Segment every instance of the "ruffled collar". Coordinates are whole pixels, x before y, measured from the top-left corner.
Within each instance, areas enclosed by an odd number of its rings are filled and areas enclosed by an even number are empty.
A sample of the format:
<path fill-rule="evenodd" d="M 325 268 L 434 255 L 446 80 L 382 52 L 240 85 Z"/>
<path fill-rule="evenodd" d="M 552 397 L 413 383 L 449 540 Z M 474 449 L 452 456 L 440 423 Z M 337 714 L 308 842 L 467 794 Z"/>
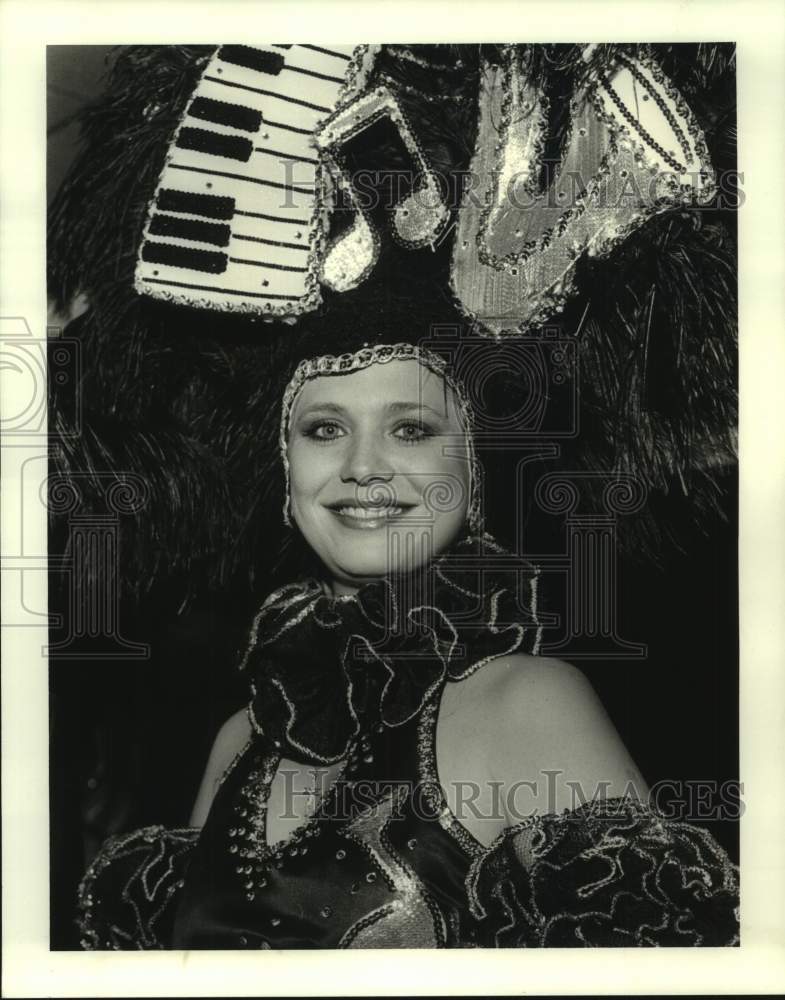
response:
<path fill-rule="evenodd" d="M 537 653 L 540 630 L 537 617 L 537 569 L 484 537 L 463 541 L 417 574 L 387 578 L 367 586 L 351 597 L 329 598 L 315 579 L 287 586 L 271 593 L 253 622 L 249 644 L 240 666 L 250 678 L 252 695 L 249 713 L 254 726 L 286 756 L 307 763 L 329 764 L 345 758 L 357 738 L 371 726 L 399 727 L 409 722 L 445 683 L 465 678 L 489 660 L 514 652 Z"/>

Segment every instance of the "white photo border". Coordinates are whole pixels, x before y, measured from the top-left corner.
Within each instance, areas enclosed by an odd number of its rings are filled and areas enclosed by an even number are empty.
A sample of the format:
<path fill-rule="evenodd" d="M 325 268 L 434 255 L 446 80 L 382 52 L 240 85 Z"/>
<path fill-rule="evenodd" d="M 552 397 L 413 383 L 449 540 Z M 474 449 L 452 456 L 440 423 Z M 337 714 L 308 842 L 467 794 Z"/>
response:
<path fill-rule="evenodd" d="M 45 510 L 22 510 L 21 478 L 25 462 L 46 460 L 45 427 L 27 440 L 12 432 L 3 437 L 2 541 L 6 584 L 2 591 L 3 993 L 4 997 L 351 995 L 642 993 L 773 993 L 785 991 L 785 669 L 785 442 L 783 414 L 785 359 L 785 189 L 778 175 L 785 161 L 782 97 L 785 92 L 785 8 L 776 0 L 738 4 L 730 0 L 694 0 L 690 3 L 572 0 L 461 3 L 430 0 L 368 0 L 364 2 L 135 0 L 134 4 L 112 0 L 4 0 L 0 5 L 0 136 L 1 164 L 0 334 L 27 329 L 34 340 L 46 332 L 45 251 L 45 62 L 47 44 L 210 44 L 253 36 L 315 42 L 380 41 L 730 41 L 738 43 L 739 167 L 745 202 L 740 211 L 741 448 L 740 533 L 741 663 L 741 774 L 745 812 L 741 823 L 742 945 L 733 949 L 464 950 L 437 952 L 197 952 L 81 953 L 49 951 L 48 695 L 45 617 L 29 618 L 46 609 L 46 572 L 25 572 L 25 588 L 14 584 L 22 558 L 46 551 Z M 19 371 L 1 370 L 3 426 L 11 422 L 25 388 Z M 27 626 L 17 625 L 21 606 L 28 613 Z"/>

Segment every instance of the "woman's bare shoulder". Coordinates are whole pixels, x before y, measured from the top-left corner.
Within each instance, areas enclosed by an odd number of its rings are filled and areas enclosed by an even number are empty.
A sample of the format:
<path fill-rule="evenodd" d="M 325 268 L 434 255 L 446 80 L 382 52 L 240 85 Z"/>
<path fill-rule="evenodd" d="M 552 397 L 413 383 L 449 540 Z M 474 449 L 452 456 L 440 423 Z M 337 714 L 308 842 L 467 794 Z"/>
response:
<path fill-rule="evenodd" d="M 245 747 L 252 734 L 252 729 L 248 716 L 247 708 L 243 708 L 237 711 L 222 724 L 213 743 L 191 816 L 191 826 L 198 827 L 203 826 L 222 776 L 235 758 Z"/>
<path fill-rule="evenodd" d="M 493 661 L 477 673 L 477 679 L 483 683 L 485 696 L 495 702 L 497 707 L 504 706 L 514 711 L 515 717 L 520 718 L 520 712 L 536 717 L 544 710 L 550 713 L 562 713 L 577 703 L 599 703 L 591 683 L 580 668 L 565 661 L 554 658 L 524 654 L 513 654 Z"/>
<path fill-rule="evenodd" d="M 223 723 L 216 736 L 211 754 L 215 754 L 217 758 L 223 759 L 228 756 L 227 766 L 230 761 L 246 744 L 252 733 L 252 729 L 248 715 L 248 710 L 244 707 L 236 712 Z"/>
<path fill-rule="evenodd" d="M 514 654 L 493 659 L 456 686 L 456 704 L 474 705 L 473 709 L 496 718 L 509 716 L 517 724 L 531 717 L 532 721 L 540 717 L 543 710 L 556 714 L 563 713 L 576 702 L 584 702 L 596 699 L 592 686 L 580 669 L 562 660 L 526 654 Z"/>
<path fill-rule="evenodd" d="M 531 793 L 528 811 L 551 812 L 574 807 L 576 802 L 596 795 L 646 795 L 646 784 L 586 675 L 577 667 L 561 660 L 515 653 L 491 662 L 456 687 L 465 689 L 456 698 L 455 722 L 468 711 L 475 721 L 464 730 L 472 732 L 495 780 L 511 785 L 525 778 Z"/>

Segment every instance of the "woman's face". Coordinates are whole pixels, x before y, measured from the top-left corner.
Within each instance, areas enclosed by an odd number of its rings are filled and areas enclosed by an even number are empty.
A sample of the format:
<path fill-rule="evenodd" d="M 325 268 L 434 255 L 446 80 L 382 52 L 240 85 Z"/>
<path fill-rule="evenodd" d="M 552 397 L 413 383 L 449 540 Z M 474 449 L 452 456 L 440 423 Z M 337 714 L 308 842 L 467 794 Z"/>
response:
<path fill-rule="evenodd" d="M 465 524 L 470 497 L 471 478 L 464 423 L 454 393 L 441 377 L 411 358 L 368 367 L 347 375 L 317 377 L 307 381 L 295 402 L 290 418 L 288 442 L 292 518 L 331 575 L 334 593 L 351 593 L 364 584 L 392 572 L 408 572 L 449 546 Z"/>

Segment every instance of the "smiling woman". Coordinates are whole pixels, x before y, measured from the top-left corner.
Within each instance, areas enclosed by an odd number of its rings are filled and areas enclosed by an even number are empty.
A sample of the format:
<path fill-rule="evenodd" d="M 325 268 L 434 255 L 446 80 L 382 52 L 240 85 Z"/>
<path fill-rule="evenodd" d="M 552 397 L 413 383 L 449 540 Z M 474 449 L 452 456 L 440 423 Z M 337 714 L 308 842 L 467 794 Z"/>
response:
<path fill-rule="evenodd" d="M 644 650 L 617 630 L 617 515 L 638 515 L 652 550 L 666 533 L 645 493 L 680 485 L 693 503 L 717 501 L 711 465 L 733 452 L 733 228 L 715 214 L 713 153 L 732 148 L 734 84 L 729 47 L 615 45 L 302 45 L 266 43 L 130 49 L 118 56 L 105 99 L 85 115 L 85 150 L 54 203 L 51 242 L 53 296 L 65 315 L 81 292 L 89 307 L 68 328 L 82 350 L 86 411 L 61 402 L 49 424 L 63 433 L 56 459 L 93 503 L 70 522 L 64 553 L 92 551 L 79 533 L 133 475 L 152 502 L 123 534 L 123 574 L 155 604 L 162 592 L 178 618 L 189 597 L 230 605 L 246 630 L 239 657 L 216 645 L 215 674 L 237 663 L 243 690 L 230 692 L 209 721 L 183 708 L 205 695 L 185 646 L 171 702 L 159 702 L 137 677 L 139 716 L 156 702 L 179 758 L 148 751 L 163 798 L 186 787 L 188 803 L 129 814 L 90 828 L 95 839 L 163 815 L 167 822 L 108 838 L 90 865 L 78 891 L 84 948 L 247 949 L 722 945 L 738 943 L 738 871 L 708 831 L 663 813 L 625 743 L 644 720 L 658 738 L 685 696 L 681 682 L 644 715 L 655 682 L 615 672 L 602 702 L 582 672 L 562 659 L 623 661 Z M 74 603 L 63 606 L 63 621 L 115 605 L 68 564 Z M 98 730 L 76 694 L 72 726 L 97 739 L 117 722 L 113 702 Z M 147 715 L 128 747 L 129 773 L 153 722 Z M 721 731 L 698 684 L 702 734 Z M 623 740 L 603 707 L 606 701 L 626 730 Z M 163 642 L 147 676 L 170 657 Z"/>
<path fill-rule="evenodd" d="M 334 595 L 355 592 L 361 585 L 396 571 L 409 571 L 429 557 L 444 550 L 465 526 L 471 493 L 471 473 L 468 417 L 455 392 L 435 369 L 436 358 L 421 354 L 423 361 L 404 357 L 384 365 L 374 364 L 345 375 L 319 375 L 305 382 L 291 408 L 285 436 L 289 467 L 291 517 L 329 573 L 328 583 Z M 436 508 L 431 500 L 437 491 L 452 499 Z M 454 445 L 463 443 L 464 456 Z"/>

